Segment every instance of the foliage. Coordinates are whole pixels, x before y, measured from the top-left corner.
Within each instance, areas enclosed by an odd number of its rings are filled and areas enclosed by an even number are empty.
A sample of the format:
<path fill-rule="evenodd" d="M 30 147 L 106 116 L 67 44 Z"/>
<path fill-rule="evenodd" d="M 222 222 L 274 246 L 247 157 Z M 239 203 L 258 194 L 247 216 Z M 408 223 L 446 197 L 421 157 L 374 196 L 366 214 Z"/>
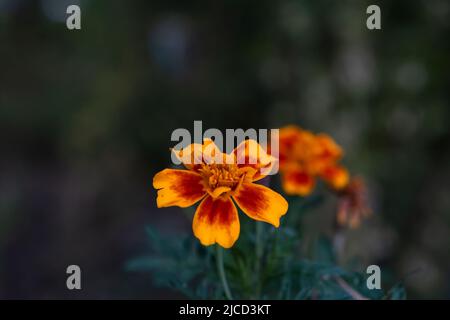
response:
<path fill-rule="evenodd" d="M 369 290 L 366 285 L 367 275 L 364 270 L 356 271 L 347 269 L 337 264 L 332 241 L 327 237 L 321 236 L 311 244 L 311 248 L 302 249 L 301 219 L 288 221 L 292 224 L 284 223 L 277 229 L 261 222 L 257 223 L 256 231 L 253 230 L 255 222 L 250 223 L 247 219 L 242 219 L 241 236 L 234 247 L 225 251 L 225 270 L 227 279 L 234 298 L 241 299 L 353 299 L 357 298 L 378 299 L 406 299 L 406 294 L 402 284 L 397 284 L 386 292 L 382 290 Z M 197 239 L 190 234 L 181 236 L 163 235 L 151 227 L 146 227 L 149 245 L 149 253 L 130 261 L 126 267 L 128 271 L 135 271 L 150 273 L 155 284 L 182 292 L 186 297 L 194 299 L 221 299 L 225 297 L 216 265 L 215 247 L 203 247 Z M 320 203 L 321 197 L 315 197 L 293 200 L 290 215 L 294 216 L 294 209 L 300 218 L 308 209 Z"/>

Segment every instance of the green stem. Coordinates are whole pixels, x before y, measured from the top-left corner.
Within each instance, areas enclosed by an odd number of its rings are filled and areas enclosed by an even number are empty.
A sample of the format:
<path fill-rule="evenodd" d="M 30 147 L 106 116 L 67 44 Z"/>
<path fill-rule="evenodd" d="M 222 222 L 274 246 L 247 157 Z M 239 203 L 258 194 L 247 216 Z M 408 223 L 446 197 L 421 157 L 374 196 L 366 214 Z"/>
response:
<path fill-rule="evenodd" d="M 230 290 L 228 284 L 225 273 L 223 259 L 223 249 L 218 245 L 216 245 L 217 257 L 216 255 L 217 266 L 219 274 L 226 297 L 229 300 L 233 300 L 233 298 Z"/>

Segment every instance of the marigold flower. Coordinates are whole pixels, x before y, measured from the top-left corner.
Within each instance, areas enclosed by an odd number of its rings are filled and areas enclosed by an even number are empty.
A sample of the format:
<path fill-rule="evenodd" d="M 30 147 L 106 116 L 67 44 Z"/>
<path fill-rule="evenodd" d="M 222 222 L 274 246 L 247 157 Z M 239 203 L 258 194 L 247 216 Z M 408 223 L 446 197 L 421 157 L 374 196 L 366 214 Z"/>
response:
<path fill-rule="evenodd" d="M 266 222 L 278 227 L 280 223 L 280 219 L 287 211 L 288 203 L 282 196 L 269 188 L 255 182 L 265 177 L 264 173 L 269 171 L 261 170 L 271 168 L 277 159 L 267 154 L 261 146 L 254 140 L 247 140 L 242 143 L 230 154 L 222 153 L 217 147 L 212 140 L 205 140 L 203 144 L 193 144 L 181 150 L 172 150 L 188 170 L 180 169 L 165 169 L 159 172 L 154 176 L 153 183 L 154 188 L 158 190 L 157 199 L 158 208 L 171 206 L 188 207 L 193 205 L 201 200 L 194 216 L 192 228 L 195 235 L 205 247 L 216 243 L 225 248 L 230 248 L 239 237 L 240 225 L 237 209 L 234 202 L 252 219 Z"/>
<path fill-rule="evenodd" d="M 372 211 L 369 205 L 369 203 L 366 185 L 363 179 L 359 177 L 353 177 L 350 181 L 346 188 L 339 192 L 339 196 L 337 214 L 336 219 L 339 226 L 347 226 L 351 228 L 357 228 L 361 223 L 362 219 L 371 215 Z"/>
<path fill-rule="evenodd" d="M 305 196 L 311 193 L 314 188 L 316 182 L 316 178 L 320 178 L 325 181 L 328 185 L 334 189 L 339 190 L 343 188 L 348 184 L 349 178 L 348 171 L 337 163 L 342 157 L 343 152 L 340 146 L 329 136 L 325 134 L 314 134 L 310 131 L 304 130 L 296 126 L 288 126 L 280 129 L 279 140 L 280 168 L 283 188 L 287 194 Z"/>

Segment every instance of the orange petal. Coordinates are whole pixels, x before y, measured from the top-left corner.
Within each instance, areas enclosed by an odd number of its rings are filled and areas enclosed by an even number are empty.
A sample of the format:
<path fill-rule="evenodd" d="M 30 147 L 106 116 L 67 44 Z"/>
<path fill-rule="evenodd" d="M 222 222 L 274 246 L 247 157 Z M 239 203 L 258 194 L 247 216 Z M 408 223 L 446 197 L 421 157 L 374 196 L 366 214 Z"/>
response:
<path fill-rule="evenodd" d="M 217 242 L 220 245 L 225 248 L 230 248 L 235 242 L 238 239 L 240 231 L 240 224 L 236 207 L 235 206 L 229 197 L 213 199 L 211 196 L 207 196 L 200 204 L 195 213 L 193 224 L 193 230 L 194 234 L 200 241 L 205 246 L 211 245 Z"/>
<path fill-rule="evenodd" d="M 315 186 L 315 179 L 309 174 L 305 171 L 297 167 L 295 168 L 290 167 L 290 168 L 282 173 L 282 186 L 285 192 L 290 195 L 296 195 L 305 196 L 311 193 Z"/>
<path fill-rule="evenodd" d="M 250 183 L 242 183 L 242 185 L 238 188 L 233 196 L 234 199 L 243 212 L 253 219 L 270 223 L 276 227 L 278 227 L 280 218 L 282 216 L 287 212 L 288 204 L 286 200 L 279 194 L 269 188 L 258 184 Z"/>
<path fill-rule="evenodd" d="M 280 129 L 279 133 L 280 153 L 282 150 L 280 149 L 282 149 L 287 152 L 291 151 L 301 142 L 302 138 L 306 131 L 305 131 L 299 127 L 291 125 L 284 127 Z"/>
<path fill-rule="evenodd" d="M 225 154 L 223 154 L 212 140 L 207 138 L 208 139 L 204 139 L 203 144 L 194 143 L 187 146 L 179 150 L 175 149 L 172 149 L 173 154 L 181 161 L 186 168 L 196 170 L 201 164 L 208 163 L 219 163 L 221 160 L 223 164 L 227 159 Z"/>
<path fill-rule="evenodd" d="M 283 171 L 291 162 L 300 160 L 304 162 L 309 163 L 311 159 L 315 158 L 322 148 L 317 144 L 315 135 L 311 132 L 295 126 L 289 126 L 284 128 L 280 129 L 280 169 Z"/>
<path fill-rule="evenodd" d="M 214 199 L 219 197 L 223 195 L 223 194 L 228 192 L 232 190 L 230 189 L 232 188 L 224 186 L 220 186 L 211 191 L 208 190 L 208 192 Z"/>
<path fill-rule="evenodd" d="M 319 146 L 321 146 L 321 151 L 319 155 L 322 159 L 326 160 L 335 161 L 341 158 L 342 158 L 343 153 L 342 148 L 328 135 L 323 133 L 316 135 L 316 140 Z"/>
<path fill-rule="evenodd" d="M 288 139 L 288 140 L 293 137 L 298 136 L 300 135 L 302 130 L 300 127 L 293 125 L 290 125 L 280 128 L 279 135 L 280 140 Z"/>
<path fill-rule="evenodd" d="M 252 176 L 252 181 L 256 181 L 263 178 L 271 172 L 278 159 L 277 159 L 266 152 L 262 146 L 256 141 L 251 139 L 249 139 L 240 143 L 231 153 L 235 155 L 235 160 L 239 167 L 250 167 L 256 170 L 256 173 Z"/>
<path fill-rule="evenodd" d="M 342 189 L 348 185 L 349 181 L 349 174 L 348 172 L 344 167 L 336 165 L 337 166 L 332 166 L 325 169 L 321 174 L 322 179 L 323 179 L 333 188 L 337 190 L 338 190 Z"/>
<path fill-rule="evenodd" d="M 203 151 L 203 144 L 193 143 L 179 150 L 175 149 L 171 149 L 172 153 L 178 158 L 185 167 L 189 169 L 193 169 L 194 168 L 196 164 L 201 164 L 203 161 L 203 154 L 202 149 Z"/>
<path fill-rule="evenodd" d="M 157 206 L 160 207 L 176 206 L 183 207 L 188 207 L 194 204 L 202 198 L 206 194 L 202 182 L 202 177 L 198 174 L 194 172 L 186 170 L 166 169 L 156 173 L 153 179 L 153 188 L 158 189 L 157 196 Z"/>

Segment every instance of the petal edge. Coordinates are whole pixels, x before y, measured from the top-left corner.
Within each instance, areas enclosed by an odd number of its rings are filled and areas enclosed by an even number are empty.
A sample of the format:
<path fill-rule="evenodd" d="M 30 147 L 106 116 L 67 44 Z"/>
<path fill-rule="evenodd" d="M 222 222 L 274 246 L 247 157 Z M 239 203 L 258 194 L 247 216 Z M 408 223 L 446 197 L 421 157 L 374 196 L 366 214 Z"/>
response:
<path fill-rule="evenodd" d="M 207 196 L 199 205 L 195 213 L 192 226 L 194 234 L 200 241 L 203 245 L 208 246 L 216 243 L 225 248 L 231 248 L 237 239 L 238 239 L 240 231 L 240 224 L 236 207 L 235 206 L 229 197 L 213 199 L 211 196 Z"/>
<path fill-rule="evenodd" d="M 280 221 L 280 217 L 287 213 L 288 203 L 281 195 L 267 187 L 258 184 L 250 183 L 243 183 L 233 196 L 233 198 L 241 209 L 246 214 L 251 218 L 258 221 L 263 221 L 271 224 L 276 227 L 279 227 Z"/>
<path fill-rule="evenodd" d="M 156 174 L 153 179 L 153 188 L 158 189 L 157 196 L 157 204 L 158 208 L 171 206 L 188 207 L 194 204 L 204 197 L 206 193 L 203 186 L 201 176 L 194 172 L 186 170 L 170 169 L 164 169 Z"/>

